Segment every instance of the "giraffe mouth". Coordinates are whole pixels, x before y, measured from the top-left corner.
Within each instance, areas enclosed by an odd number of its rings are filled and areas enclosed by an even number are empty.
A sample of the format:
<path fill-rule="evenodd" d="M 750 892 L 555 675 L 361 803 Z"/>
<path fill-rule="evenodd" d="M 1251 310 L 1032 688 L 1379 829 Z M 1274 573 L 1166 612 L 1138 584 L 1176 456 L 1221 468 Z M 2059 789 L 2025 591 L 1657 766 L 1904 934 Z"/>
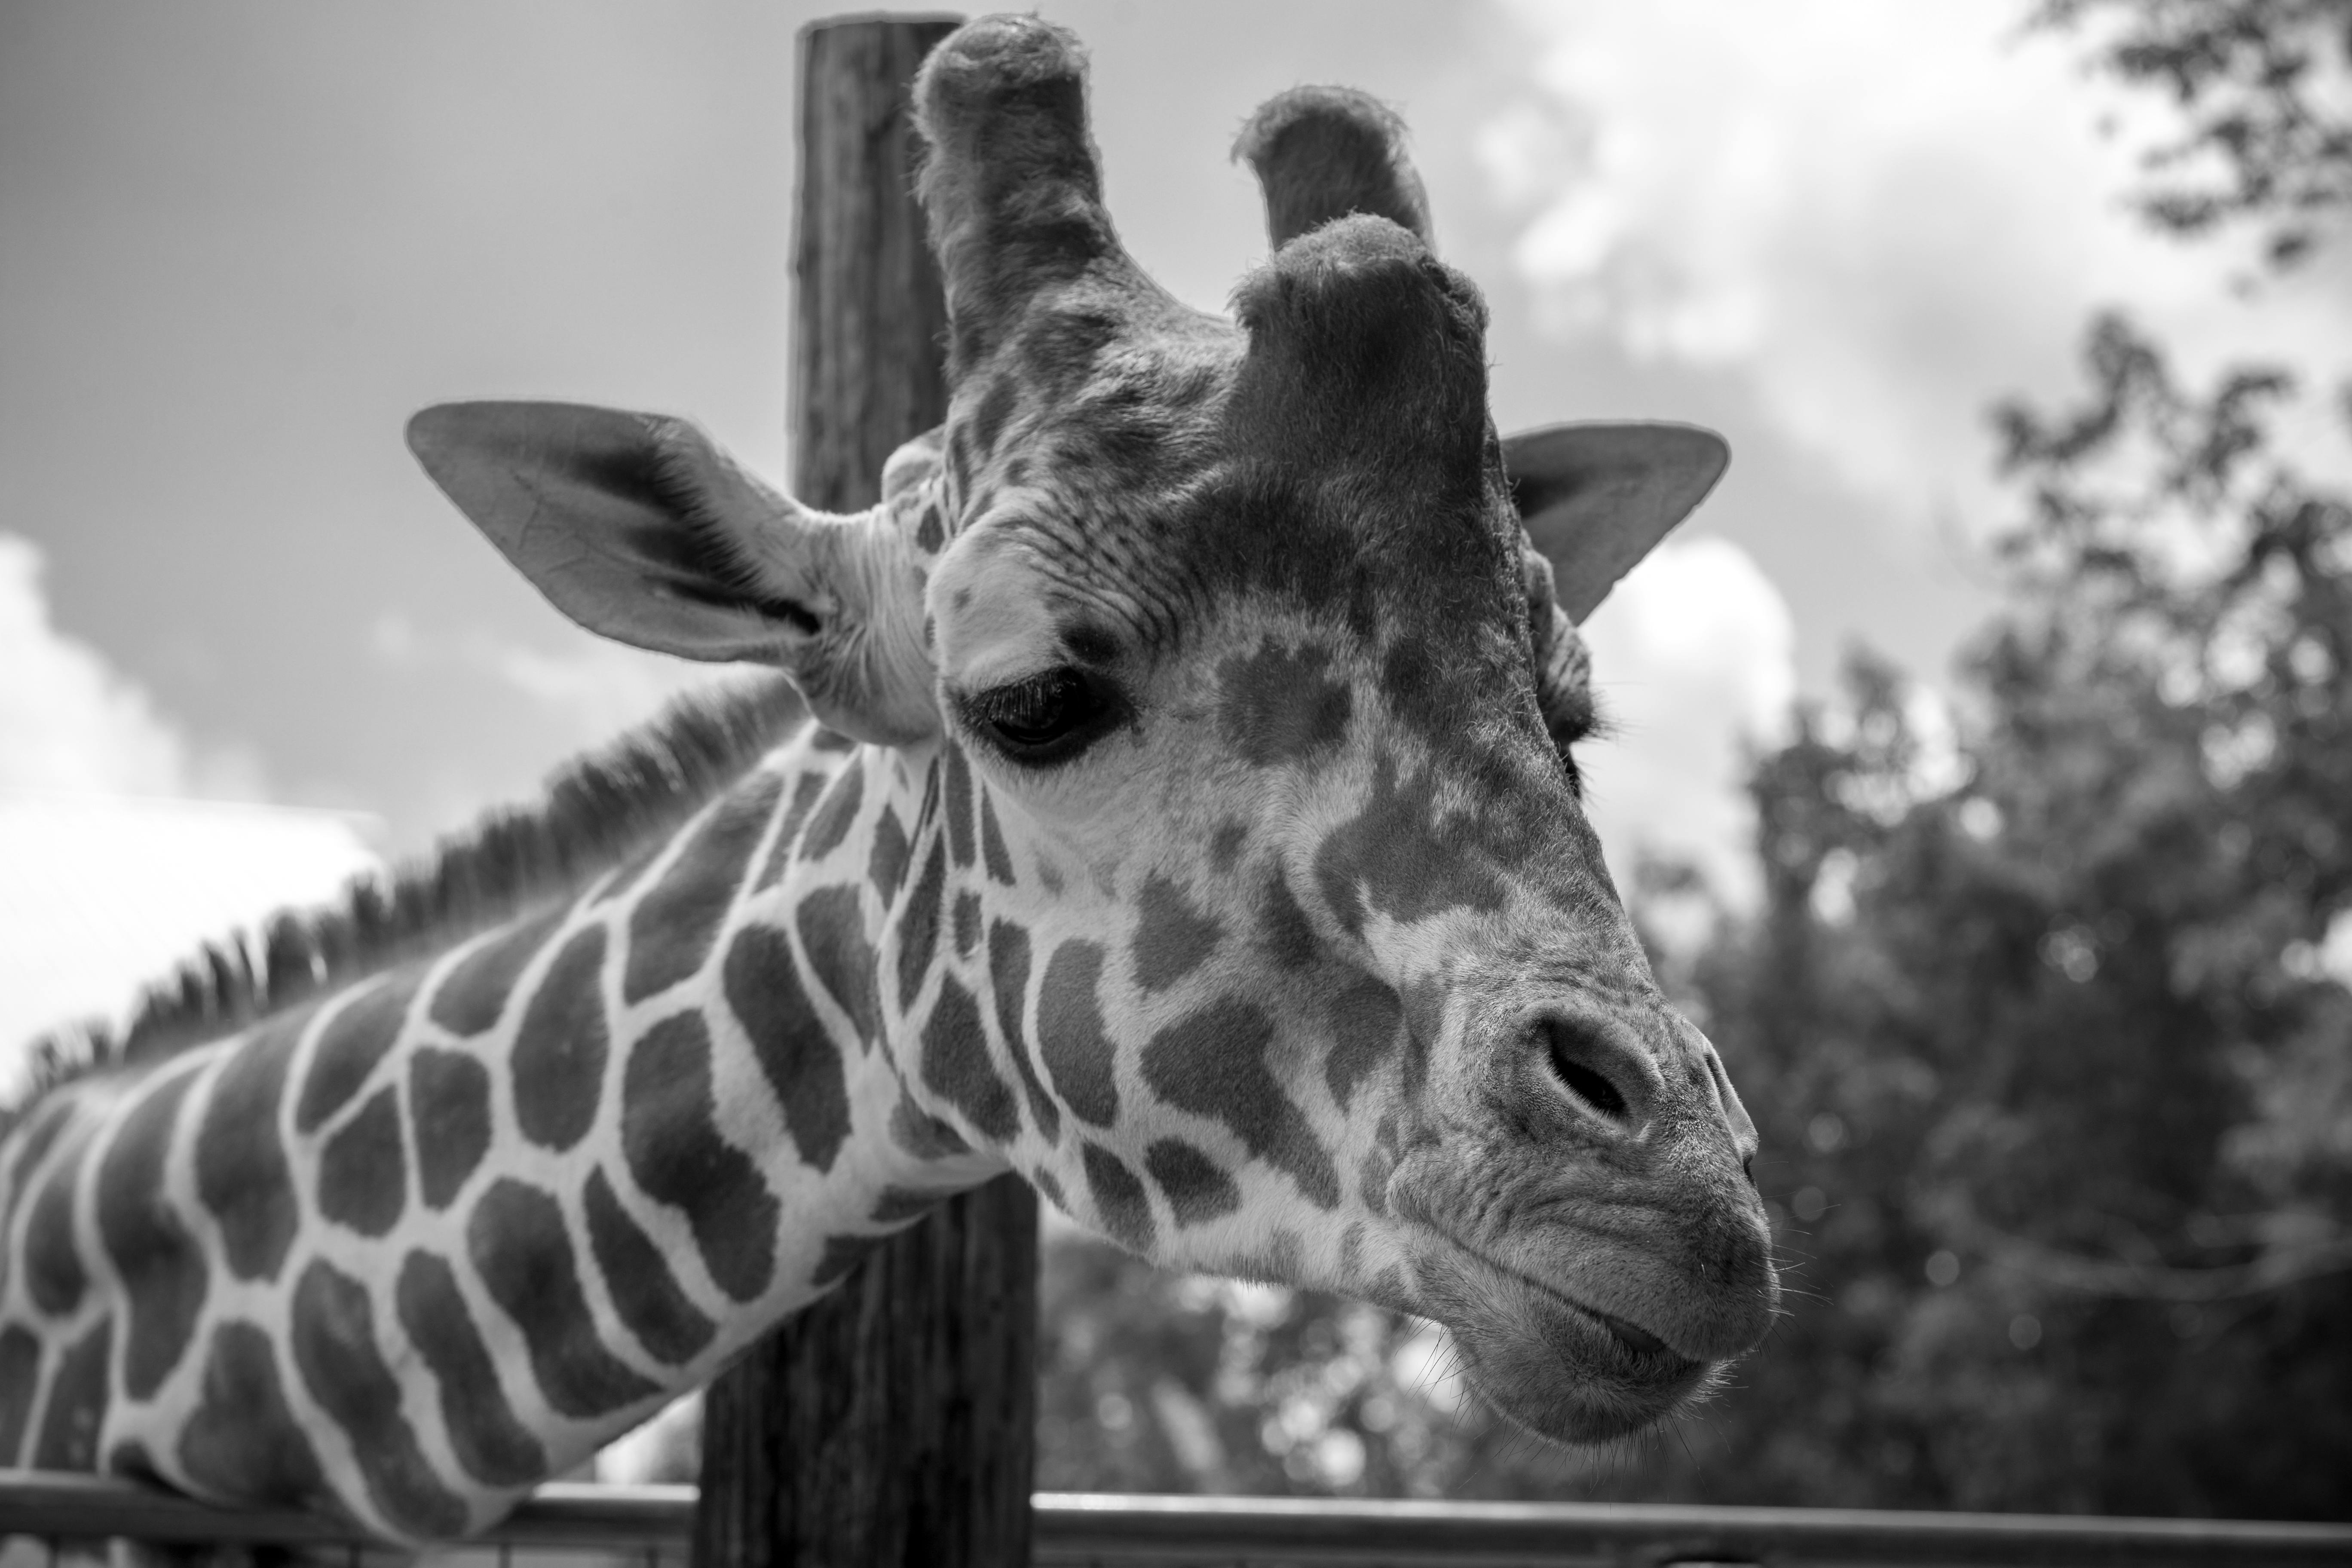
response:
<path fill-rule="evenodd" d="M 1452 1332 L 1470 1378 L 1488 1403 L 1514 1423 L 1551 1440 L 1577 1443 L 1603 1442 L 1646 1428 L 1701 1398 L 1712 1384 L 1718 1363 L 1690 1357 L 1637 1323 L 1588 1305 L 1556 1287 L 1440 1236 L 1444 1249 L 1440 1267 L 1454 1277 L 1439 1316 Z"/>
<path fill-rule="evenodd" d="M 1517 1269 L 1481 1258 L 1480 1261 L 1544 1298 L 1548 1305 L 1594 1326 L 1615 1341 L 1627 1355 L 1647 1363 L 1654 1363 L 1679 1373 L 1706 1363 L 1675 1351 L 1665 1341 L 1625 1319 L 1596 1309 L 1557 1289 Z"/>

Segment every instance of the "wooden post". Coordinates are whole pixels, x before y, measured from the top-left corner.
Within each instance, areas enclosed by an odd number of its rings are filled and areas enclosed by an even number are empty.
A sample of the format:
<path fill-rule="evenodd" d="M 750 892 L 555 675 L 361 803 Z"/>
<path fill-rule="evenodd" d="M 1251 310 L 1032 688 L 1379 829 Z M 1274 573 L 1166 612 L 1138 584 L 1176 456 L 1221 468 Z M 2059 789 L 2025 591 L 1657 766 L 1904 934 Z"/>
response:
<path fill-rule="evenodd" d="M 1030 1495 L 1034 1465 L 1036 1212 L 1033 1191 L 1010 1175 L 955 1200 L 874 1252 L 837 1291 L 753 1350 L 712 1387 L 706 1405 L 701 1489 L 692 1542 L 696 1568 L 770 1568 L 784 1564 L 893 1568 L 936 1564 L 1025 1568 L 1030 1557 Z M 874 503 L 883 462 L 898 444 L 944 418 L 945 300 L 910 184 L 916 149 L 908 96 L 917 65 L 956 19 L 931 16 L 845 19 L 812 25 L 799 37 L 800 155 L 791 409 L 796 495 L 816 506 L 845 511 Z"/>

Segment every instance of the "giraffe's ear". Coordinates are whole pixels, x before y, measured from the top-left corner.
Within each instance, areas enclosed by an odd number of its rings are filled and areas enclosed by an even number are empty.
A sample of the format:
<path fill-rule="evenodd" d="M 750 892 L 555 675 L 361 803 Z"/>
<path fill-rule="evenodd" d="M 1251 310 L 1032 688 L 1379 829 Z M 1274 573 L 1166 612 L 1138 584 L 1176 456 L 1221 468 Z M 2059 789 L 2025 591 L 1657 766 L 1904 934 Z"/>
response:
<path fill-rule="evenodd" d="M 1700 427 L 1669 423 L 1570 423 L 1519 432 L 1502 440 L 1505 468 L 1529 543 L 1552 565 L 1555 599 L 1571 622 L 1581 624 L 1623 574 L 1704 500 L 1729 464 L 1729 448 L 1720 436 Z"/>
<path fill-rule="evenodd" d="M 899 743 L 936 730 L 929 667 L 919 638 L 920 597 L 902 563 L 906 542 L 869 514 L 838 518 L 801 506 L 741 468 L 693 425 L 672 418 L 563 403 L 494 402 L 436 405 L 413 417 L 407 442 L 430 478 L 553 605 L 588 630 L 640 647 L 698 660 L 765 662 L 784 668 L 827 725 L 864 739 Z"/>

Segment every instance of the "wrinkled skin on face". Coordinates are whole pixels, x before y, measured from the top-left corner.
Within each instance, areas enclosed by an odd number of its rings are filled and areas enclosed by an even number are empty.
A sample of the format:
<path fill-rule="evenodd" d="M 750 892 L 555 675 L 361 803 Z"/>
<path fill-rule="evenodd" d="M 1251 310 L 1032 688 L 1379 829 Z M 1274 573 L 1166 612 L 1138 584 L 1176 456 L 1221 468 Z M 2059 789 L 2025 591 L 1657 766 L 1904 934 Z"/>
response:
<path fill-rule="evenodd" d="M 1570 426 L 1500 441 L 1486 410 L 1485 309 L 1473 285 L 1437 259 L 1394 119 L 1355 94 L 1302 89 L 1260 112 L 1241 148 L 1265 184 L 1276 253 L 1236 289 L 1233 320 L 1193 312 L 1158 289 L 1118 245 L 1085 127 L 1083 61 L 1067 34 L 1029 18 L 969 24 L 934 52 L 916 94 L 929 152 L 922 188 L 950 298 L 952 413 L 893 462 L 883 505 L 860 518 L 821 518 L 742 475 L 685 426 L 570 410 L 555 462 L 594 495 L 554 549 L 496 520 L 545 511 L 505 507 L 454 458 L 435 474 L 568 614 L 641 647 L 781 664 L 834 728 L 896 752 L 908 820 L 948 825 L 877 932 L 885 1041 L 919 1107 L 1085 1222 L 1155 1261 L 1353 1293 L 1445 1324 L 1476 1384 L 1504 1413 L 1549 1438 L 1606 1439 L 1660 1419 L 1761 1336 L 1778 1306 L 1763 1210 L 1747 1174 L 1756 1135 L 1709 1043 L 1660 995 L 1580 804 L 1572 749 L 1592 724 L 1588 661 L 1572 623 L 1714 482 L 1721 444 L 1676 426 Z M 949 994 L 974 1047 L 949 1081 L 928 1066 Z M 537 435 L 499 460 L 544 466 Z"/>

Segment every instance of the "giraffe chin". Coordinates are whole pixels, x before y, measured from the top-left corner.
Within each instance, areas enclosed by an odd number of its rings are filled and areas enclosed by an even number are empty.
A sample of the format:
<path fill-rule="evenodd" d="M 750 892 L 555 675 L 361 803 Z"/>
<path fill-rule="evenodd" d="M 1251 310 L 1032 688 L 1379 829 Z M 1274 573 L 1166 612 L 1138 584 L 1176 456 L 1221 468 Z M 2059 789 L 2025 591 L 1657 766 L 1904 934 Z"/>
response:
<path fill-rule="evenodd" d="M 1546 1286 L 1474 1257 L 1463 1257 L 1457 1266 L 1472 1277 L 1454 1310 L 1441 1318 L 1452 1333 L 1465 1374 L 1486 1402 L 1516 1425 L 1544 1439 L 1569 1444 L 1600 1444 L 1636 1434 L 1701 1401 L 1714 1388 L 1725 1363 L 1685 1357 L 1638 1325 L 1591 1309 Z"/>

